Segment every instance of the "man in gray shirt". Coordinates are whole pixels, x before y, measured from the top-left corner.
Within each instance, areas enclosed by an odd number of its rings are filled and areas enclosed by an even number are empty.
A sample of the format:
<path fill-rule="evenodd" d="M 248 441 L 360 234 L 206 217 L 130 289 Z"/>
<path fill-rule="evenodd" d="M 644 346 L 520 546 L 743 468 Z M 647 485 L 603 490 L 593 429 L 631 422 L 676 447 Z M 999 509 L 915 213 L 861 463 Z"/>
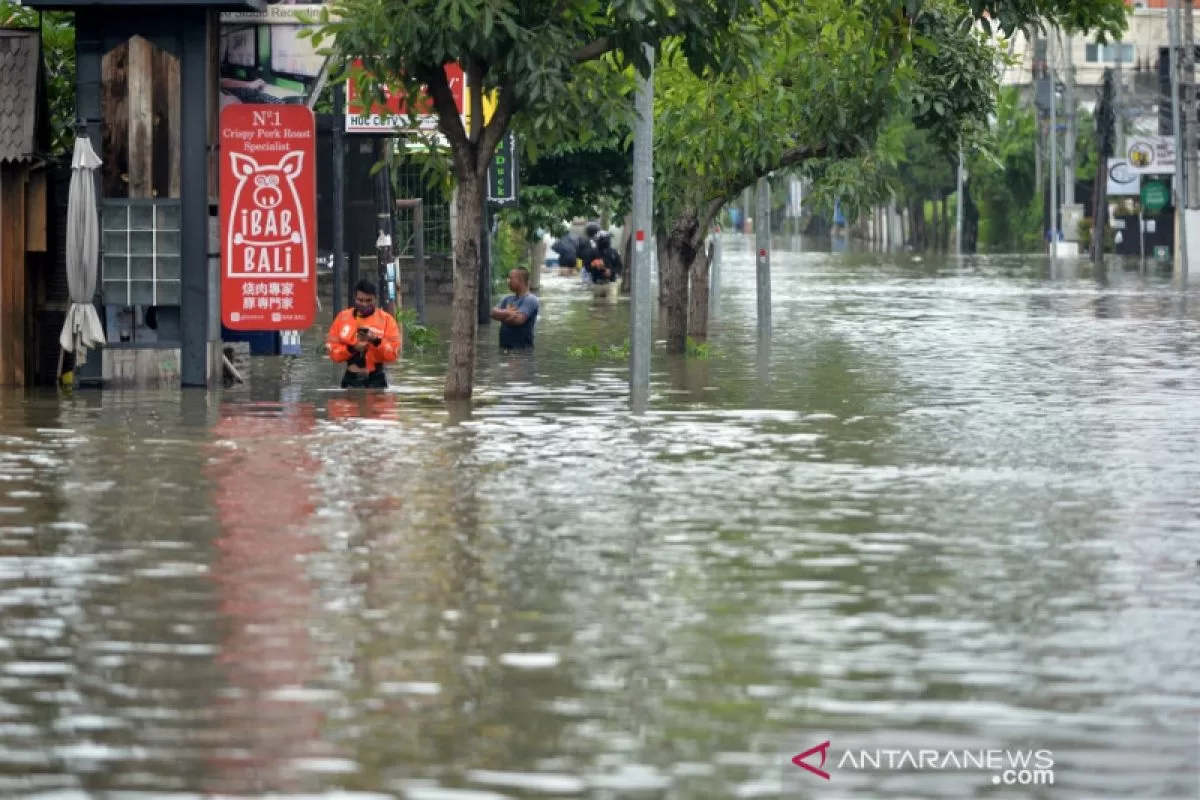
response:
<path fill-rule="evenodd" d="M 534 347 L 534 330 L 539 310 L 539 299 L 529 291 L 529 271 L 524 268 L 516 268 L 509 272 L 508 284 L 513 293 L 502 298 L 498 306 L 491 311 L 490 316 L 501 323 L 499 341 L 501 349 L 528 349 Z"/>

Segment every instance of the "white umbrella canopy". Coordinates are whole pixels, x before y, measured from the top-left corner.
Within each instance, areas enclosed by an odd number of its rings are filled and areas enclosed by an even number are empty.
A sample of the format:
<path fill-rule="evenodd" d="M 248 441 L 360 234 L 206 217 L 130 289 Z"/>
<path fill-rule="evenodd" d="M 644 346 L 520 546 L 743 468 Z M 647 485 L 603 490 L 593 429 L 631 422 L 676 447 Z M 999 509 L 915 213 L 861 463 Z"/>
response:
<path fill-rule="evenodd" d="M 60 344 L 64 350 L 75 354 L 77 366 L 86 363 L 86 350 L 104 343 L 104 332 L 93 302 L 98 277 L 99 261 L 99 226 L 95 182 L 95 171 L 102 163 L 86 136 L 78 136 L 75 142 L 69 191 L 66 242 L 66 268 L 71 302 L 60 338 Z"/>

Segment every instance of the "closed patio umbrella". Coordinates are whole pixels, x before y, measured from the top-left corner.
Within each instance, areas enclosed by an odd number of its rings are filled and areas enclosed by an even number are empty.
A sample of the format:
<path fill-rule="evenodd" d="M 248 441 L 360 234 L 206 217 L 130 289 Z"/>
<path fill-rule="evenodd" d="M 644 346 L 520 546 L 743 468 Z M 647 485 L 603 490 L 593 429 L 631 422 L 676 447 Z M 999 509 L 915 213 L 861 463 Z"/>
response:
<path fill-rule="evenodd" d="M 99 228 L 95 181 L 95 170 L 103 163 L 95 153 L 88 138 L 80 135 L 75 143 L 69 192 L 66 239 L 66 268 L 71 302 L 60 338 L 63 350 L 74 353 L 77 366 L 86 363 L 86 351 L 104 342 L 104 332 L 93 302 L 98 277 L 99 261 Z"/>

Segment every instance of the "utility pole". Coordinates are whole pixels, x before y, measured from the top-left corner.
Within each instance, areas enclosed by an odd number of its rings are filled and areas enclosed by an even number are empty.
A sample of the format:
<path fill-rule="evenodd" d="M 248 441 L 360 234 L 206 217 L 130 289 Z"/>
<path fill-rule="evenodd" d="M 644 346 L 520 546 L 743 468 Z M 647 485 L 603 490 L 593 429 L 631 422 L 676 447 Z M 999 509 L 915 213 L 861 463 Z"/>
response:
<path fill-rule="evenodd" d="M 1123 77 L 1122 68 L 1125 43 L 1119 42 L 1115 74 L 1113 101 L 1115 124 L 1115 140 L 1114 153 L 1119 157 L 1123 157 L 1125 150 L 1125 119 L 1122 100 L 1123 84 Z"/>
<path fill-rule="evenodd" d="M 1048 61 L 1050 76 L 1050 156 L 1051 160 L 1049 173 L 1051 197 L 1050 208 L 1050 243 L 1051 265 L 1055 266 L 1057 258 L 1058 224 L 1058 168 L 1057 105 L 1057 70 L 1054 63 L 1053 44 L 1058 34 L 1057 27 L 1048 42 Z"/>
<path fill-rule="evenodd" d="M 333 160 L 332 183 L 333 205 L 332 213 L 333 229 L 333 246 L 334 250 L 332 300 L 334 314 L 338 313 L 347 305 L 344 301 L 346 288 L 345 281 L 346 268 L 345 257 L 345 197 L 344 186 L 345 164 L 345 84 L 339 81 L 333 88 Z"/>
<path fill-rule="evenodd" d="M 1179 83 L 1179 61 L 1180 37 L 1179 0 L 1170 0 L 1169 17 L 1170 39 L 1170 86 L 1172 101 L 1172 124 L 1175 143 L 1175 189 L 1174 194 L 1177 249 L 1175 260 L 1181 286 L 1186 286 L 1188 268 L 1187 255 L 1186 218 L 1183 207 L 1186 201 L 1183 139 L 1181 135 L 1181 117 Z"/>
<path fill-rule="evenodd" d="M 964 188 L 965 184 L 963 147 L 960 139 L 957 175 L 956 218 L 956 255 L 961 257 L 963 253 L 962 245 L 964 222 Z"/>
<path fill-rule="evenodd" d="M 1197 134 L 1200 130 L 1197 119 L 1194 46 L 1194 9 L 1193 0 L 1183 0 L 1183 47 L 1180 67 L 1183 114 L 1181 126 L 1185 141 L 1187 202 L 1185 207 L 1189 209 L 1200 208 L 1200 161 L 1198 161 L 1198 147 Z"/>
<path fill-rule="evenodd" d="M 757 186 L 757 204 L 755 226 L 757 260 L 756 275 L 758 338 L 760 345 L 770 340 L 772 327 L 771 322 L 770 253 L 770 190 L 769 179 L 765 176 L 759 179 Z"/>
<path fill-rule="evenodd" d="M 651 275 L 653 216 L 653 102 L 655 50 L 649 45 L 644 45 L 644 52 L 650 64 L 649 74 L 644 77 L 638 74 L 635 107 L 637 117 L 634 134 L 633 198 L 634 251 L 633 255 L 631 293 L 631 328 L 630 377 L 631 404 L 635 414 L 645 410 L 649 396 L 651 343 L 651 308 L 653 301 Z"/>
<path fill-rule="evenodd" d="M 1064 90 L 1064 100 L 1066 115 L 1066 131 L 1063 164 L 1063 206 L 1075 206 L 1075 163 L 1077 132 L 1077 107 L 1075 93 L 1075 76 L 1073 38 L 1068 34 L 1063 52 L 1065 60 L 1066 75 Z"/>
<path fill-rule="evenodd" d="M 1100 101 L 1096 109 L 1097 131 L 1097 163 L 1093 195 L 1093 211 L 1092 260 L 1098 269 L 1103 269 L 1105 229 L 1109 214 L 1107 199 L 1107 161 L 1112 155 L 1112 149 L 1115 132 L 1115 117 L 1113 105 L 1113 99 L 1115 95 L 1115 82 L 1113 69 L 1104 69 L 1103 80 Z"/>

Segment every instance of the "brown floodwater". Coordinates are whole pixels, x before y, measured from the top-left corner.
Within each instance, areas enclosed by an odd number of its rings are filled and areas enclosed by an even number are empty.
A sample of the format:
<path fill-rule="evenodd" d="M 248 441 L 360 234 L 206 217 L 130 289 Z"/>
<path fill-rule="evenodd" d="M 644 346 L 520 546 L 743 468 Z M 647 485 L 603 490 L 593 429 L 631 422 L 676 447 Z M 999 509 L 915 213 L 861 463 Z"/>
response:
<path fill-rule="evenodd" d="M 1172 798 L 1200 797 L 1200 296 L 1175 289 L 1166 275 L 1116 267 L 1101 281 L 1088 268 L 1013 257 L 947 259 L 792 251 L 775 253 L 773 344 L 756 348 L 752 243 L 728 235 L 718 314 L 708 356 L 669 360 L 657 345 L 649 413 L 629 415 L 626 360 L 607 352 L 628 338 L 628 303 L 599 304 L 567 279 L 547 278 L 535 355 L 500 356 L 493 326 L 484 331 L 474 409 L 441 403 L 443 352 L 409 353 L 384 394 L 343 393 L 311 330 L 303 357 L 254 359 L 249 386 L 223 392 L 7 390 L 0 394 L 0 797 L 89 798 L 311 797 L 494 800 L 501 798 Z M 997 769 L 853 768 L 846 753 L 902 751 L 1048 751 L 1054 786 L 996 784 Z M 791 763 L 792 756 L 829 740 L 828 781 Z"/>

